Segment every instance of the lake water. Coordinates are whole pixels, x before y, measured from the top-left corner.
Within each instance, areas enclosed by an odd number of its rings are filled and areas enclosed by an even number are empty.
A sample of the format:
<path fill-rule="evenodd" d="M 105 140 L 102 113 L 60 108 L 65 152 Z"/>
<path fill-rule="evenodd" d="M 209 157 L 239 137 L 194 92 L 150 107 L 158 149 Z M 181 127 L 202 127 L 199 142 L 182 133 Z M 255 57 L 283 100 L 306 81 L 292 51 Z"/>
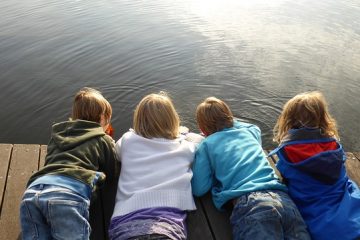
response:
<path fill-rule="evenodd" d="M 121 1 L 109 0 L 3 0 L 0 4 L 0 113 L 1 120 L 0 143 L 47 143 L 52 123 L 65 120 L 69 117 L 74 94 L 82 87 L 87 86 L 99 89 L 113 106 L 113 122 L 116 140 L 131 126 L 134 107 L 145 94 L 165 90 L 170 94 L 182 119 L 182 124 L 197 132 L 194 116 L 197 104 L 209 95 L 224 99 L 232 108 L 234 115 L 245 121 L 257 124 L 262 130 L 264 148 L 276 146 L 272 143 L 272 129 L 284 103 L 298 93 L 311 90 L 321 90 L 329 102 L 331 112 L 338 122 L 342 142 L 347 151 L 360 151 L 360 2 L 356 0 L 270 0 L 125 0 Z"/>

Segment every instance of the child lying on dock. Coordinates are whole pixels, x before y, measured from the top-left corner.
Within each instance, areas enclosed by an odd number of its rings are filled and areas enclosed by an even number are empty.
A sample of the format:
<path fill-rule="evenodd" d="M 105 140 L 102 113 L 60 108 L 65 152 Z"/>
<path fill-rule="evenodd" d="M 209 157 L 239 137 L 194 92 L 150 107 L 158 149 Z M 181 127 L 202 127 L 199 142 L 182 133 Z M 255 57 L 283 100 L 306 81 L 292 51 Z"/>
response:
<path fill-rule="evenodd" d="M 287 181 L 290 195 L 298 207 L 309 228 L 312 239 L 316 240 L 339 239 L 349 240 L 360 239 L 360 191 L 357 185 L 347 177 L 345 165 L 346 156 L 342 147 L 338 140 L 339 138 L 335 120 L 330 114 L 324 97 L 319 91 L 297 94 L 285 104 L 274 129 L 274 140 L 281 145 L 270 154 L 277 154 L 279 158 L 277 168 Z"/>
<path fill-rule="evenodd" d="M 22 234 L 22 239 L 90 239 L 89 211 L 90 200 L 95 189 L 118 174 L 117 162 L 114 147 L 115 142 L 105 132 L 109 125 L 112 113 L 112 107 L 99 91 L 89 88 L 83 88 L 76 94 L 73 104 L 72 120 L 59 123 L 53 125 L 51 138 L 48 145 L 45 166 L 31 176 L 21 202 L 20 215 Z"/>
<path fill-rule="evenodd" d="M 193 161 L 195 152 L 195 143 L 186 140 L 186 135 L 179 134 L 180 120 L 171 100 L 164 92 L 157 94 L 151 94 L 144 97 L 137 106 L 134 113 L 133 127 L 118 140 L 116 144 L 117 153 L 122 165 L 117 191 L 116 202 L 109 229 L 109 238 L 115 240 L 126 239 L 186 239 L 187 235 L 185 223 L 186 211 L 196 209 L 191 189 L 191 180 L 192 176 L 191 165 Z"/>
<path fill-rule="evenodd" d="M 214 97 L 209 97 L 197 107 L 196 117 L 199 128 L 206 137 L 200 144 L 196 152 L 193 168 L 194 175 L 192 181 L 193 193 L 197 196 L 203 195 L 211 189 L 214 205 L 221 210 L 228 202 L 234 206 L 230 220 L 232 227 L 233 239 L 237 240 L 244 239 L 300 239 L 305 240 L 310 238 L 304 222 L 297 208 L 288 195 L 286 186 L 281 183 L 266 158 L 262 149 L 260 130 L 257 126 L 234 120 L 231 110 L 225 102 Z"/>

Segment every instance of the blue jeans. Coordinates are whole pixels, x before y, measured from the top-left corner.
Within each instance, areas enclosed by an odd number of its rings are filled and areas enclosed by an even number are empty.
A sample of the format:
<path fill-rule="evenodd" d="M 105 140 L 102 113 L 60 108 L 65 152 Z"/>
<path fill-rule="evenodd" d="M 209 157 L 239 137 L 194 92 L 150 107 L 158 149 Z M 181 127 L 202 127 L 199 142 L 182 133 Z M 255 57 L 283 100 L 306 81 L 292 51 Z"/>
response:
<path fill-rule="evenodd" d="M 269 190 L 265 191 L 258 191 L 245 194 L 236 199 L 234 208 L 230 220 L 232 226 L 233 236 L 233 240 L 254 239 L 259 240 L 263 239 L 270 240 L 268 239 L 280 240 L 284 239 L 291 240 L 311 240 L 310 236 L 307 230 L 305 223 L 296 206 L 287 193 L 275 190 Z"/>
<path fill-rule="evenodd" d="M 55 239 L 60 240 L 82 240 L 89 239 L 91 229 L 88 221 L 89 215 L 89 208 L 90 200 L 71 190 L 60 186 L 43 184 L 39 184 L 28 188 L 24 193 L 20 208 L 20 217 L 22 232 L 22 239 L 26 240 L 30 239 L 35 240 Z"/>

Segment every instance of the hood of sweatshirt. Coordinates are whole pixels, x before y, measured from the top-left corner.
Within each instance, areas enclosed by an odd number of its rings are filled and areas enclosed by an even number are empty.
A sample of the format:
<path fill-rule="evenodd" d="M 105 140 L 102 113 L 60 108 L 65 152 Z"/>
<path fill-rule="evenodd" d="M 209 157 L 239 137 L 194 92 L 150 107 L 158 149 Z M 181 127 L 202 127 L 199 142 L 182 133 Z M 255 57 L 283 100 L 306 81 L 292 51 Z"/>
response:
<path fill-rule="evenodd" d="M 52 138 L 59 149 L 64 150 L 70 149 L 81 144 L 86 141 L 97 136 L 106 135 L 103 129 L 99 123 L 89 121 L 81 120 L 76 120 L 74 121 L 69 121 L 58 123 L 53 125 L 52 130 Z"/>
<path fill-rule="evenodd" d="M 327 138 L 322 135 L 320 129 L 308 129 L 304 128 L 290 130 L 286 140 L 276 150 L 280 159 L 277 166 L 286 175 L 291 179 L 297 179 L 300 181 L 309 181 L 304 178 L 304 174 L 325 184 L 333 184 L 342 178 L 345 170 L 344 168 L 345 154 L 341 145 L 333 138 Z"/>

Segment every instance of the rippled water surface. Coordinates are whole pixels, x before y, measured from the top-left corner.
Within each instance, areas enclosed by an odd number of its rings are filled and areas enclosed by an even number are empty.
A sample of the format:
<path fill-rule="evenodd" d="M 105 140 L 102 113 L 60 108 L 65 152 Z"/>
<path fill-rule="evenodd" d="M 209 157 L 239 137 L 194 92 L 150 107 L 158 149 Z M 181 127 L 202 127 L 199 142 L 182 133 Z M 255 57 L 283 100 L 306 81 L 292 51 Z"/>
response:
<path fill-rule="evenodd" d="M 331 112 L 338 122 L 342 141 L 347 151 L 360 151 L 360 96 L 360 2 L 356 0 L 324 0 L 320 1 L 300 0 L 146 0 L 101 1 L 69 0 L 5 0 L 0 3 L 0 108 L 1 125 L 0 143 L 47 143 L 52 123 L 69 118 L 73 96 L 81 87 L 88 86 L 101 90 L 111 103 L 114 109 L 113 123 L 116 139 L 131 126 L 134 107 L 144 95 L 162 90 L 169 92 L 185 125 L 197 132 L 194 117 L 195 106 L 206 97 L 212 95 L 224 99 L 231 107 L 235 115 L 243 120 L 259 125 L 263 134 L 263 145 L 267 148 L 272 147 L 272 129 L 284 103 L 297 93 L 310 90 L 321 90 L 328 100 Z"/>

